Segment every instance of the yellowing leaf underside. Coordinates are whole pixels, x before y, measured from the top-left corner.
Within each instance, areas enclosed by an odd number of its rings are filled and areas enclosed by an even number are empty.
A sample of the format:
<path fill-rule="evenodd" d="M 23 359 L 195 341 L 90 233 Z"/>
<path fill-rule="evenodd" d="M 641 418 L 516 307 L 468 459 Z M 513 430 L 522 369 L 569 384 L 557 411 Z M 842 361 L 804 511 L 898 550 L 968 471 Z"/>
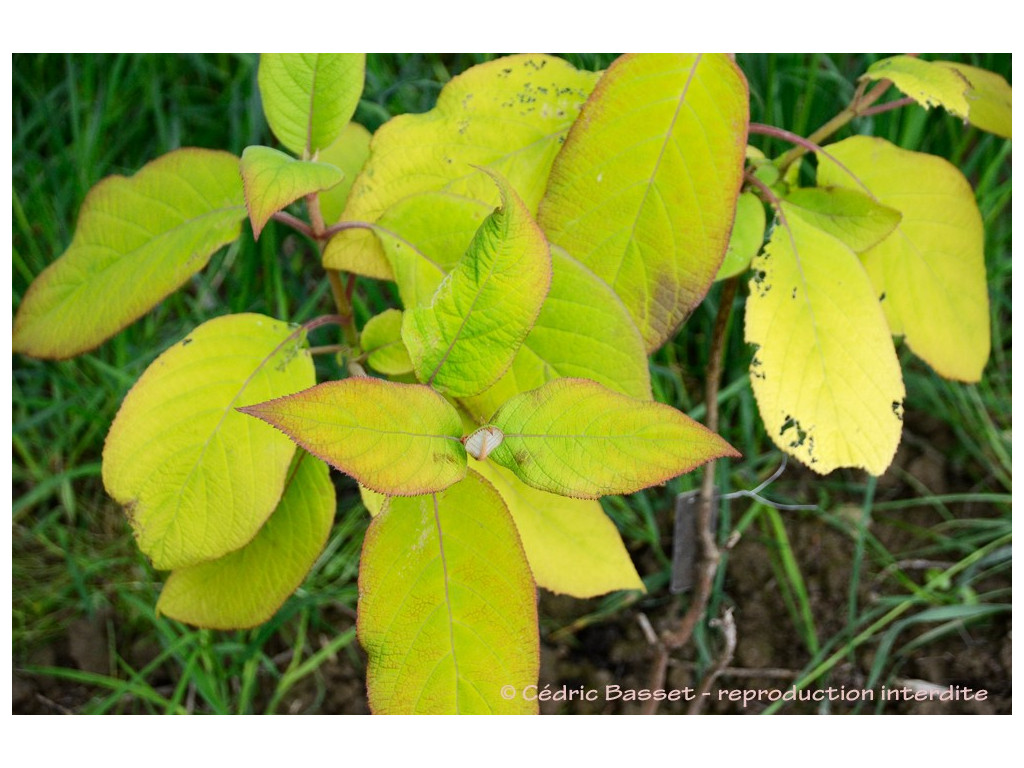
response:
<path fill-rule="evenodd" d="M 241 547 L 251 540 L 278 503 L 295 446 L 288 438 L 236 412 L 235 408 L 306 388 L 315 380 L 310 354 L 300 347 L 300 339 L 286 324 L 258 315 L 228 315 L 207 322 L 154 361 L 125 398 L 108 436 L 103 454 L 103 480 L 108 493 L 127 508 L 140 547 L 158 569 L 179 568 L 218 558 Z"/>
<path fill-rule="evenodd" d="M 321 213 L 327 225 L 332 225 L 338 221 L 345 206 L 353 184 L 368 158 L 371 136 L 368 130 L 358 123 L 350 122 L 345 127 L 336 141 L 329 147 L 320 152 L 318 158 L 320 162 L 330 164 L 342 170 L 344 177 L 339 184 L 321 193 L 319 197 Z"/>
<path fill-rule="evenodd" d="M 797 189 L 786 196 L 787 210 L 790 216 L 798 216 L 812 226 L 838 239 L 858 254 L 877 244 L 888 236 L 900 222 L 901 216 L 898 211 L 880 204 L 862 191 L 838 187 L 830 188 L 815 187 Z"/>
<path fill-rule="evenodd" d="M 368 320 L 361 335 L 361 344 L 367 355 L 367 361 L 375 370 L 388 375 L 400 375 L 412 372 L 413 366 L 407 350 L 401 338 L 402 311 L 395 309 L 390 309 Z"/>
<path fill-rule="evenodd" d="M 904 93 L 926 108 L 935 105 L 942 106 L 954 115 L 967 121 L 981 129 L 1009 139 L 1012 132 L 1012 92 L 1010 86 L 1003 77 L 992 72 L 968 65 L 947 61 L 927 61 L 907 56 L 896 56 L 873 63 L 864 77 L 868 79 L 888 78 Z"/>
<path fill-rule="evenodd" d="M 446 274 L 452 270 L 464 256 L 484 220 L 493 212 L 493 207 L 474 199 L 439 192 L 421 194 L 397 203 L 384 214 L 373 228 L 385 253 L 404 306 L 408 308 L 429 305 L 437 288 Z"/>
<path fill-rule="evenodd" d="M 157 612 L 196 626 L 219 629 L 235 629 L 255 626 L 269 620 L 301 582 L 325 544 L 335 514 L 335 495 L 326 463 L 301 452 L 292 469 L 280 503 L 254 539 L 242 548 L 217 560 L 174 571 L 161 591 Z"/>

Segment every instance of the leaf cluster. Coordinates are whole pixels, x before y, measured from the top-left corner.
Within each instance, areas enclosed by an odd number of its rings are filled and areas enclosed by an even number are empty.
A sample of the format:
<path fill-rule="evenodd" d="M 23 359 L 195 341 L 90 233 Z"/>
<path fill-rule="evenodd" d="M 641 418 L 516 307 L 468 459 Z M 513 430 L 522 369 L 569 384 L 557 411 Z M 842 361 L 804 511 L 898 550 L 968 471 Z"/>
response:
<path fill-rule="evenodd" d="M 745 336 L 756 348 L 750 379 L 768 434 L 783 449 L 822 473 L 844 465 L 882 473 L 900 441 L 904 388 L 891 336 L 899 335 L 942 375 L 974 381 L 989 354 L 981 217 L 963 175 L 947 162 L 858 136 L 827 147 L 805 140 L 818 158 L 816 184 L 801 188 L 797 157 L 765 158 L 747 147 L 749 93 L 744 75 L 728 57 L 707 55 L 623 56 L 602 73 L 583 71 L 551 56 L 511 56 L 473 67 L 444 87 L 433 110 L 391 119 L 372 135 L 353 121 L 365 75 L 362 55 L 264 55 L 258 78 L 267 121 L 284 150 L 251 145 L 238 156 L 206 150 L 178 149 L 131 176 L 107 179 L 88 193 L 71 247 L 32 284 L 15 320 L 14 350 L 59 359 L 88 350 L 140 317 L 204 268 L 214 251 L 239 238 L 246 217 L 258 239 L 272 219 L 293 226 L 319 248 L 338 312 L 295 328 L 260 314 L 230 314 L 205 323 L 155 360 L 126 398 L 107 439 L 102 473 L 108 492 L 125 506 L 141 549 L 159 569 L 172 570 L 157 610 L 200 626 L 249 627 L 267 620 L 301 581 L 326 542 L 336 502 L 327 464 L 358 480 L 375 515 L 362 552 L 359 637 L 370 657 L 370 699 L 375 711 L 530 711 L 532 704 L 500 697 L 500 684 L 529 685 L 538 673 L 535 585 L 582 596 L 642 586 L 617 533 L 593 499 L 656 485 L 735 449 L 676 410 L 652 400 L 647 362 L 701 301 L 713 282 L 752 270 Z M 898 59 L 867 72 L 996 133 L 1008 132 L 1008 88 L 980 70 Z M 390 309 L 357 328 L 352 304 L 355 275 L 395 282 L 405 310 Z M 308 333 L 333 324 L 342 330 L 335 352 L 348 377 L 317 384 Z"/>

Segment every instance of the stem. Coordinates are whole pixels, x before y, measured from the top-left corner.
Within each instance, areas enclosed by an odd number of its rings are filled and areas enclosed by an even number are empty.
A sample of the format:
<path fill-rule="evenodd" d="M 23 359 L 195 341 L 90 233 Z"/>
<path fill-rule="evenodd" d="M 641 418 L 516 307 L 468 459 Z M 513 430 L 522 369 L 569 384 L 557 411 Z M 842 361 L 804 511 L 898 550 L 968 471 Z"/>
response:
<path fill-rule="evenodd" d="M 917 102 L 911 97 L 905 97 L 900 99 L 889 102 L 863 110 L 859 115 L 863 117 L 877 115 L 885 112 L 912 105 Z"/>
<path fill-rule="evenodd" d="M 348 349 L 345 345 L 336 344 L 332 345 L 323 345 L 309 348 L 309 353 L 312 355 L 325 354 L 334 354 L 345 351 Z"/>
<path fill-rule="evenodd" d="M 342 287 L 341 271 L 326 269 L 336 307 L 341 320 L 341 325 L 344 341 L 350 350 L 357 353 L 360 348 L 359 332 L 356 328 L 351 298 L 354 291 L 355 275 L 348 275 L 348 286 Z M 342 231 L 336 227 L 327 228 L 321 211 L 318 193 L 313 193 L 306 196 L 306 203 L 312 225 L 311 230 L 313 236 L 316 240 L 322 256 L 324 245 L 333 235 L 335 231 Z"/>
<path fill-rule="evenodd" d="M 345 292 L 346 301 L 351 305 L 352 298 L 356 282 L 356 275 L 351 272 L 348 276 Z"/>
<path fill-rule="evenodd" d="M 808 141 L 814 144 L 819 144 L 824 140 L 831 136 L 855 118 L 863 115 L 889 88 L 893 84 L 888 80 L 881 80 L 868 93 L 864 93 L 864 82 L 859 86 L 849 106 L 819 128 L 808 137 Z M 803 156 L 808 151 L 805 145 L 798 145 L 783 155 L 778 162 L 780 173 L 784 173 L 792 163 Z"/>
<path fill-rule="evenodd" d="M 722 633 L 724 640 L 724 646 L 718 660 L 705 676 L 697 688 L 688 710 L 688 714 L 695 715 L 700 714 L 709 699 L 709 693 L 714 682 L 732 660 L 737 643 L 736 628 L 733 616 L 733 610 L 730 606 L 725 611 L 721 619 L 716 619 L 709 623 L 713 626 L 717 626 Z"/>
<path fill-rule="evenodd" d="M 355 325 L 353 308 L 351 303 L 352 287 L 354 283 L 354 275 L 349 275 L 349 287 L 343 286 L 340 271 L 327 268 L 327 273 L 338 314 L 341 319 L 340 323 L 345 342 L 353 351 L 360 349 L 359 333 Z"/>
<path fill-rule="evenodd" d="M 870 197 L 875 198 L 868 188 L 850 169 L 817 143 L 784 129 L 757 123 L 751 123 L 749 127 L 750 133 L 771 136 L 785 140 L 795 144 L 807 151 L 812 151 L 821 155 L 831 161 L 856 182 Z M 760 189 L 765 190 L 764 184 L 759 184 Z M 753 181 L 752 177 L 748 176 L 749 180 Z"/>
<path fill-rule="evenodd" d="M 820 152 L 824 152 L 821 146 L 788 130 L 764 124 L 756 123 L 749 123 L 749 133 L 776 137 L 803 147 L 809 151 Z"/>
<path fill-rule="evenodd" d="M 670 653 L 688 642 L 705 611 L 710 599 L 713 580 L 720 560 L 720 555 L 712 528 L 716 461 L 712 460 L 705 465 L 696 522 L 700 551 L 693 597 L 690 606 L 676 628 L 662 634 L 649 689 L 663 689 Z M 719 381 L 722 372 L 726 332 L 738 286 L 738 277 L 725 280 L 713 331 L 705 386 L 706 424 L 711 431 L 717 433 L 719 425 L 718 399 Z M 657 713 L 659 702 L 651 699 L 645 707 L 645 714 Z"/>
<path fill-rule="evenodd" d="M 278 211 L 272 215 L 271 219 L 285 224 L 305 235 L 311 238 L 315 239 L 314 231 L 310 225 L 286 211 Z"/>
<path fill-rule="evenodd" d="M 324 236 L 328 239 L 339 232 L 347 230 L 356 229 L 375 230 L 376 226 L 368 222 L 358 221 L 343 221 L 333 225 L 324 230 Z"/>
<path fill-rule="evenodd" d="M 312 225 L 314 235 L 318 241 L 323 241 L 326 228 L 322 213 L 320 207 L 318 193 L 312 193 L 306 196 L 306 203 Z"/>
<path fill-rule="evenodd" d="M 776 211 L 780 218 L 780 222 L 788 228 L 788 226 L 781 208 L 781 202 L 770 187 L 769 187 L 752 173 L 746 172 L 744 175 L 746 182 L 757 188 L 761 193 L 765 201 L 769 203 Z"/>
<path fill-rule="evenodd" d="M 700 503 L 697 516 L 697 530 L 701 545 L 702 555 L 698 567 L 698 579 L 693 600 L 678 629 L 665 635 L 664 640 L 667 646 L 673 649 L 680 647 L 688 641 L 709 599 L 712 580 L 720 558 L 712 526 L 716 460 L 705 465 L 702 482 Z M 720 377 L 722 373 L 726 331 L 738 285 L 738 279 L 734 277 L 725 282 L 714 327 L 707 371 L 705 400 L 707 409 L 706 424 L 712 432 L 717 433 L 719 429 L 718 394 Z"/>
<path fill-rule="evenodd" d="M 308 321 L 301 326 L 307 333 L 315 329 L 326 325 L 333 324 L 342 325 L 343 318 L 339 315 L 323 315 Z"/>

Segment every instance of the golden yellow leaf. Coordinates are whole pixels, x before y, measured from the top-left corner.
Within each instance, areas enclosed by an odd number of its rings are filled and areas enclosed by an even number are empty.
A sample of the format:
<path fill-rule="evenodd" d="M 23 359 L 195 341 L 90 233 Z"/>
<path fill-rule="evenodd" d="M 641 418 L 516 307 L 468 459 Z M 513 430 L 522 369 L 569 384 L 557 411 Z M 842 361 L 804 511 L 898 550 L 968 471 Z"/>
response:
<path fill-rule="evenodd" d="M 982 219 L 969 183 L 958 169 L 942 158 L 899 148 L 880 138 L 853 137 L 827 147 L 826 152 L 844 165 L 845 170 L 824 157 L 819 160 L 818 183 L 866 191 L 883 204 L 900 212 L 902 218 L 894 233 L 861 255 L 893 334 L 904 336 L 909 347 L 944 377 L 970 382 L 979 380 L 990 352 L 990 319 L 985 267 Z"/>
<path fill-rule="evenodd" d="M 839 467 L 863 467 L 877 476 L 886 470 L 894 455 L 901 436 L 904 389 L 899 365 L 886 323 L 868 277 L 854 252 L 847 245 L 796 216 L 789 216 L 790 205 L 782 203 L 786 219 L 777 225 L 764 251 L 754 259 L 746 312 L 746 340 L 758 346 L 750 368 L 752 386 L 767 433 L 780 448 L 823 475 Z"/>

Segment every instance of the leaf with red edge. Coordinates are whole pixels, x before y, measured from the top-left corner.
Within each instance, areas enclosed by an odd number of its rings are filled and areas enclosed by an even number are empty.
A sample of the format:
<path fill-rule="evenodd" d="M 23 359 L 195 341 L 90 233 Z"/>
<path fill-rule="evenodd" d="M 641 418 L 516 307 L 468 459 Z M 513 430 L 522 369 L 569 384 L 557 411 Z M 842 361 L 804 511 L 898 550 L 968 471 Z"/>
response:
<path fill-rule="evenodd" d="M 375 491 L 393 495 L 417 495 L 443 489 L 465 477 L 468 456 L 461 441 L 462 425 L 458 412 L 438 393 L 426 386 L 389 382 L 374 378 L 360 377 L 323 383 L 293 395 L 239 409 L 278 428 L 307 450 Z"/>

